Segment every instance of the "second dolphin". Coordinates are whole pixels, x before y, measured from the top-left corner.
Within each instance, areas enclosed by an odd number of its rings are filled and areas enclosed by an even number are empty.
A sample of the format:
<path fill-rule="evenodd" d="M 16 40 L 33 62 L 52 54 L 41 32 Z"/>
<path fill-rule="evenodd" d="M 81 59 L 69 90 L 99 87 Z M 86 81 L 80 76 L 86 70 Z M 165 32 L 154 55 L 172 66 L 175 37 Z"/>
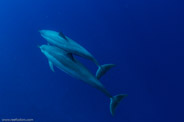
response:
<path fill-rule="evenodd" d="M 48 59 L 50 67 L 53 71 L 53 66 L 55 66 L 61 70 L 74 77 L 79 79 L 88 84 L 99 90 L 103 93 L 108 97 L 109 97 L 111 101 L 110 104 L 110 111 L 113 116 L 115 111 L 115 110 L 120 101 L 127 95 L 123 94 L 118 94 L 120 95 L 113 96 L 108 92 L 100 81 L 95 77 L 93 75 L 89 70 L 72 56 L 72 54 L 65 51 L 57 47 L 49 45 L 44 45 L 40 46 L 41 51 Z"/>

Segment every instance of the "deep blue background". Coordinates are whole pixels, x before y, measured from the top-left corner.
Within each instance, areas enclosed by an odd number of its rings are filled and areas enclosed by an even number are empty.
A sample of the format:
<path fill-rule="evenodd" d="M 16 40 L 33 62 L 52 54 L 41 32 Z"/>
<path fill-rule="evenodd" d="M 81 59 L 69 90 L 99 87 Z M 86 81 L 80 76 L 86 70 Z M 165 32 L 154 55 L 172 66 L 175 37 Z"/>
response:
<path fill-rule="evenodd" d="M 184 106 L 184 89 L 183 91 L 184 83 L 184 38 L 183 34 L 184 30 L 184 10 L 183 3 L 178 1 L 150 0 L 85 0 L 22 0 L 0 0 L 0 7 L 0 78 L 0 118 L 32 118 L 37 122 L 164 122 L 183 122 Z M 69 76 L 57 69 L 54 74 L 49 68 L 47 60 L 36 46 L 47 42 L 39 34 L 39 29 L 50 29 L 62 32 L 82 45 L 92 53 L 101 64 L 108 63 L 115 63 L 117 66 L 107 73 L 101 80 L 108 90 L 114 95 L 121 93 L 127 93 L 129 96 L 121 102 L 117 109 L 115 117 L 111 116 L 109 110 L 109 99 L 97 90 Z M 96 70 L 96 66 L 90 61 L 80 58 L 80 59 L 94 74 Z"/>

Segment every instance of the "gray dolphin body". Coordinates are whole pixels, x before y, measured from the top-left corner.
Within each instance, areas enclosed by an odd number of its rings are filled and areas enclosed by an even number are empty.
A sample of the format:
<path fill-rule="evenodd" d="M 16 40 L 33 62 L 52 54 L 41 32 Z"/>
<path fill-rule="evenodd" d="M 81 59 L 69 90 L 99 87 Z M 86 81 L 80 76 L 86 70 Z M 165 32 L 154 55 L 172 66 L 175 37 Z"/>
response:
<path fill-rule="evenodd" d="M 73 58 L 72 54 L 65 51 L 57 47 L 49 45 L 42 45 L 41 47 L 40 45 L 41 52 L 48 58 L 49 64 L 51 69 L 53 69 L 53 66 L 55 66 L 61 70 L 74 77 L 79 79 L 88 84 L 94 87 L 99 90 L 111 99 L 110 106 L 110 111 L 113 116 L 118 103 L 127 95 L 121 94 L 115 96 L 112 96 L 104 87 L 102 83 L 94 76 L 93 75 L 87 68 L 78 61 L 77 60 Z"/>
<path fill-rule="evenodd" d="M 63 33 L 50 30 L 40 30 L 41 36 L 48 41 L 49 44 L 56 46 L 70 53 L 83 57 L 92 61 L 98 66 L 98 69 L 96 73 L 96 76 L 99 80 L 101 76 L 105 74 L 108 70 L 115 66 L 114 64 L 110 64 L 100 65 L 90 52 L 88 51 L 82 46 L 68 37 L 63 34 Z"/>

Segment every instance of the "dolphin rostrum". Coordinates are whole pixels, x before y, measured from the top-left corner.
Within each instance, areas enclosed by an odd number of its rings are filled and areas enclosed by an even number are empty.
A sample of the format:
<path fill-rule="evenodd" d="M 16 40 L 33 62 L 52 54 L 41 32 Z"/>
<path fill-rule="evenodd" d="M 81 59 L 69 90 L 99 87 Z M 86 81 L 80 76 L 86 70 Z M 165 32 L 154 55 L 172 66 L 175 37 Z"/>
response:
<path fill-rule="evenodd" d="M 56 46 L 70 53 L 83 57 L 92 61 L 98 66 L 98 69 L 96 73 L 96 76 L 99 80 L 101 76 L 105 74 L 108 70 L 115 66 L 114 64 L 108 64 L 100 65 L 90 52 L 88 51 L 83 47 L 79 44 L 63 34 L 63 33 L 50 30 L 40 30 L 41 36 L 48 41 L 49 44 Z"/>
<path fill-rule="evenodd" d="M 103 93 L 110 98 L 111 102 L 110 103 L 110 111 L 113 116 L 115 111 L 115 110 L 120 101 L 127 95 L 123 94 L 118 94 L 120 95 L 113 96 L 108 92 L 100 81 L 91 73 L 90 72 L 87 68 L 74 58 L 71 53 L 69 53 L 57 47 L 49 45 L 41 45 L 40 47 L 41 51 L 48 59 L 50 68 L 53 70 L 53 66 L 55 66 L 69 75 L 81 80 L 86 83 L 94 87 L 99 90 Z"/>

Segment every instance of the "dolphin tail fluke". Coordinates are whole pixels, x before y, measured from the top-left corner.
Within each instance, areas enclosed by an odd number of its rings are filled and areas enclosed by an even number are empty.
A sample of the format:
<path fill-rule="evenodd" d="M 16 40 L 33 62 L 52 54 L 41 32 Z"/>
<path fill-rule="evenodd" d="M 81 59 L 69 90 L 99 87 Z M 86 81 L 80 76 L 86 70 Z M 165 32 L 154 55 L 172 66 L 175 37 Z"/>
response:
<path fill-rule="evenodd" d="M 96 78 L 99 79 L 109 70 L 116 65 L 114 64 L 106 64 L 99 66 L 99 67 L 96 73 Z"/>
<path fill-rule="evenodd" d="M 110 98 L 111 102 L 110 103 L 110 111 L 112 116 L 113 116 L 118 105 L 123 98 L 127 96 L 126 94 L 121 94 L 114 96 Z"/>

